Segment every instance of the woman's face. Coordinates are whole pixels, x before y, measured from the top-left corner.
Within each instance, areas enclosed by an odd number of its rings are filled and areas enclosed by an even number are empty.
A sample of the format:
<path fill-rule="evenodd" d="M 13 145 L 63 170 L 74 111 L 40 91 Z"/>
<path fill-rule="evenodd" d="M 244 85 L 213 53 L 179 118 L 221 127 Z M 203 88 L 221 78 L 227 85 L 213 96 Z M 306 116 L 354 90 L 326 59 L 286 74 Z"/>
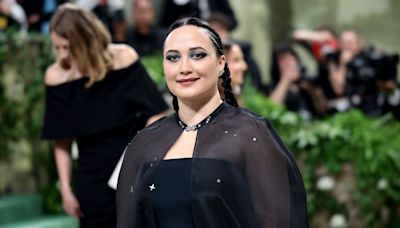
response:
<path fill-rule="evenodd" d="M 344 52 L 348 52 L 352 54 L 352 56 L 354 56 L 358 54 L 361 51 L 362 47 L 362 43 L 360 39 L 356 33 L 352 31 L 346 31 L 341 34 L 340 43 L 341 41 L 341 47 Z"/>
<path fill-rule="evenodd" d="M 63 61 L 68 61 L 68 63 L 71 59 L 70 52 L 69 41 L 66 39 L 58 35 L 54 32 L 51 32 L 51 36 L 52 42 L 56 50 L 57 55 L 57 59 L 62 62 Z"/>
<path fill-rule="evenodd" d="M 289 77 L 293 80 L 298 80 L 300 77 L 300 64 L 298 60 L 293 54 L 289 52 L 285 52 L 285 53 L 280 54 L 278 58 L 278 64 L 280 71 L 281 77 Z"/>
<path fill-rule="evenodd" d="M 244 59 L 244 56 L 242 51 L 239 45 L 235 44 L 230 48 L 230 49 L 229 53 L 226 58 L 230 69 L 231 75 L 232 84 L 235 85 L 242 85 L 244 80 L 244 74 L 246 71 L 248 67 Z"/>
<path fill-rule="evenodd" d="M 192 25 L 186 25 L 172 31 L 167 37 L 164 44 L 164 58 L 163 63 L 165 78 L 169 89 L 178 99 L 183 100 L 209 99 L 214 96 L 219 95 L 217 83 L 219 74 L 223 71 L 225 62 L 225 56 L 217 57 L 216 51 L 206 30 Z"/>

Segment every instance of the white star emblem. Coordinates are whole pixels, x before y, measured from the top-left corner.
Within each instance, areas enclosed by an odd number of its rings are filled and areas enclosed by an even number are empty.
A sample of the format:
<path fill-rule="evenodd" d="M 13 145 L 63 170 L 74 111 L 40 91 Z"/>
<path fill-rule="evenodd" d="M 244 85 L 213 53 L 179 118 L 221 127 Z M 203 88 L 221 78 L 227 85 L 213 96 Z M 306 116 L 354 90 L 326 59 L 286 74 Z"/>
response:
<path fill-rule="evenodd" d="M 154 184 L 153 184 L 149 186 L 151 192 L 152 191 L 156 189 L 156 188 Z"/>

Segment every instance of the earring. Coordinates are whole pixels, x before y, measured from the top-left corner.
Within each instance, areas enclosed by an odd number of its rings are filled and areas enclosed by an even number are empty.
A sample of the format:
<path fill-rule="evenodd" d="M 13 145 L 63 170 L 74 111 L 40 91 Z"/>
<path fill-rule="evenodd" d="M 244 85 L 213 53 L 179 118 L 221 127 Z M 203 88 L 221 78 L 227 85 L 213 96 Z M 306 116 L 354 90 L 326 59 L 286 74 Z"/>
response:
<path fill-rule="evenodd" d="M 220 70 L 219 76 L 222 76 L 224 72 L 224 70 L 222 70 L 221 72 Z"/>

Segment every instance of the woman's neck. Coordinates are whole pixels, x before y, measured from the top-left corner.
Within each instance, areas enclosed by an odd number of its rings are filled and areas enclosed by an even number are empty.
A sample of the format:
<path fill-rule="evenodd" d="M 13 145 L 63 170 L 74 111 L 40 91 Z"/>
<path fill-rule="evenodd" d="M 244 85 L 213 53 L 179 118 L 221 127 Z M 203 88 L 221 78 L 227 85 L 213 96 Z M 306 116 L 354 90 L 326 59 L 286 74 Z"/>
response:
<path fill-rule="evenodd" d="M 200 122 L 209 116 L 222 102 L 221 98 L 218 94 L 217 94 L 210 99 L 205 100 L 207 101 L 187 101 L 179 100 L 178 98 L 179 108 L 178 115 L 181 120 L 188 125 L 192 125 L 196 124 Z"/>

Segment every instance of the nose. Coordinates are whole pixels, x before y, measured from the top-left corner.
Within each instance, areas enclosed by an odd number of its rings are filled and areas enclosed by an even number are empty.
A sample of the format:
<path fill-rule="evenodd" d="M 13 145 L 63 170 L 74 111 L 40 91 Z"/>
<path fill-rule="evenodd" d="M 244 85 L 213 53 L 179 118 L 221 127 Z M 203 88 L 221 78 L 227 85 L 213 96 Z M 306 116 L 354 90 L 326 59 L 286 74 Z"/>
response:
<path fill-rule="evenodd" d="M 70 57 L 69 56 L 69 51 L 68 49 L 64 47 L 61 47 L 57 49 L 58 56 L 62 59 Z"/>
<path fill-rule="evenodd" d="M 180 65 L 180 74 L 185 75 L 187 75 L 193 72 L 192 66 L 190 61 L 189 58 L 183 57 Z"/>
<path fill-rule="evenodd" d="M 66 51 L 62 49 L 60 49 L 58 53 L 59 53 L 59 57 L 62 59 L 64 59 L 68 57 L 67 51 Z"/>
<path fill-rule="evenodd" d="M 247 71 L 248 69 L 248 64 L 244 61 L 243 60 L 242 69 L 243 71 Z"/>

